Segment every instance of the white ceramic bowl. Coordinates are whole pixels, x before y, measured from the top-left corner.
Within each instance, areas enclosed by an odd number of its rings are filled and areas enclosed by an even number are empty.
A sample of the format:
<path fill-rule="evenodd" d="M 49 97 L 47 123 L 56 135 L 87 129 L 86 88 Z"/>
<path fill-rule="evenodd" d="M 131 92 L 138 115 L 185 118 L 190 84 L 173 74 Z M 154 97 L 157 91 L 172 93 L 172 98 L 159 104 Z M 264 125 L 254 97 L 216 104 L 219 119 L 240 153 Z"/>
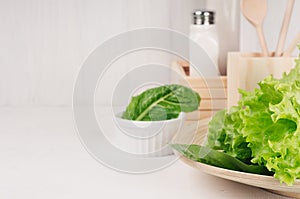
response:
<path fill-rule="evenodd" d="M 152 157 L 163 156 L 173 154 L 173 152 L 169 145 L 176 133 L 179 132 L 182 127 L 185 120 L 185 114 L 181 112 L 178 118 L 168 120 L 156 121 L 136 121 L 124 119 L 121 118 L 122 113 L 115 116 L 115 121 L 116 125 L 120 131 L 119 133 L 124 137 L 124 135 L 132 141 L 130 144 L 136 146 L 130 146 L 131 150 L 130 152 L 136 154 L 142 155 L 146 157 Z M 118 139 L 118 142 L 122 142 L 122 139 Z M 124 147 L 124 143 L 120 143 L 123 145 Z"/>

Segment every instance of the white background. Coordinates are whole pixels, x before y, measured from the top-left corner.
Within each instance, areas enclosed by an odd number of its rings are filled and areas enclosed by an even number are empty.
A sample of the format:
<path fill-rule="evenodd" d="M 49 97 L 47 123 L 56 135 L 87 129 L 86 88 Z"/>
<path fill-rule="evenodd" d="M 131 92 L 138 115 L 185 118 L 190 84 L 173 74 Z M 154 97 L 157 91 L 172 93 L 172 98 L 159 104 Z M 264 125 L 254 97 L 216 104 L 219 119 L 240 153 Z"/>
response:
<path fill-rule="evenodd" d="M 192 169 L 180 161 L 163 171 L 146 175 L 131 175 L 115 172 L 98 163 L 86 152 L 75 133 L 71 107 L 73 86 L 82 63 L 97 46 L 114 35 L 137 28 L 152 27 L 170 28 L 188 35 L 192 9 L 206 6 L 223 12 L 217 12 L 217 21 L 221 22 L 229 18 L 234 22 L 232 26 L 220 23 L 224 27 L 219 29 L 223 39 L 222 43 L 228 50 L 259 51 L 260 47 L 254 29 L 238 13 L 239 0 L 175 0 L 0 0 L 0 190 L 0 198 L 14 199 L 67 198 L 166 198 L 224 198 L 228 199 L 281 198 L 263 190 L 220 179 Z M 264 27 L 269 49 L 275 49 L 284 9 L 285 0 L 269 0 L 269 10 Z M 159 62 L 167 65 L 171 63 L 173 57 L 160 55 L 156 52 L 140 52 L 124 58 L 115 64 L 115 70 L 110 81 L 117 81 L 115 74 L 125 72 L 135 65 L 151 62 Z M 287 41 L 288 44 L 299 29 L 300 9 L 300 0 L 296 0 L 294 11 Z M 233 30 L 240 27 L 240 31 L 234 32 L 234 36 L 225 37 L 224 30 Z M 148 74 L 152 75 L 160 75 L 162 80 L 168 80 L 168 74 Z"/>
<path fill-rule="evenodd" d="M 73 85 L 81 65 L 91 51 L 104 41 L 119 33 L 136 28 L 141 28 L 145 26 L 171 28 L 187 33 L 190 20 L 190 12 L 195 8 L 204 6 L 201 0 L 192 0 L 188 2 L 182 0 L 94 0 L 23 0 L 0 0 L 0 7 L 0 97 L 0 106 L 71 106 Z"/>
<path fill-rule="evenodd" d="M 196 8 L 204 8 L 205 0 L 105 0 L 95 1 L 75 0 L 0 0 L 0 106 L 70 106 L 74 81 L 82 63 L 93 49 L 109 38 L 124 31 L 147 26 L 169 28 L 188 34 L 192 10 Z M 285 7 L 285 0 L 269 0 L 269 9 L 264 26 L 266 37 L 270 51 L 275 49 Z M 240 51 L 259 51 L 260 48 L 254 28 L 241 16 L 241 28 L 240 39 L 227 37 L 230 41 L 227 46 L 231 45 L 228 50 L 237 50 L 240 43 Z M 227 17 L 234 12 L 232 4 L 239 5 L 238 0 L 227 1 L 208 0 L 208 7 L 218 11 L 224 7 L 225 12 L 217 13 L 219 21 Z M 288 44 L 299 29 L 300 7 L 300 2 L 296 1 L 286 44 Z M 140 59 L 147 62 L 146 55 Z M 226 27 L 223 23 L 218 26 Z M 224 36 L 221 29 L 219 34 Z M 227 40 L 223 37 L 223 43 Z M 128 65 L 132 63 L 127 60 Z M 234 19 L 238 23 L 239 19 Z M 235 24 L 235 28 L 240 25 Z"/>

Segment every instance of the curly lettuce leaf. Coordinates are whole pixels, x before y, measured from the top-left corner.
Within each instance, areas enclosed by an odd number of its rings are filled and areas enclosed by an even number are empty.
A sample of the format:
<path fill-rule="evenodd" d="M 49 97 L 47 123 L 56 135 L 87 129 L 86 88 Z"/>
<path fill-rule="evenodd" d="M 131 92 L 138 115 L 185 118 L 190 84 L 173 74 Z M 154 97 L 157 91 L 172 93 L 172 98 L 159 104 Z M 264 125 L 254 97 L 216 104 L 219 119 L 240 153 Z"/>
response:
<path fill-rule="evenodd" d="M 284 74 L 280 80 L 270 76 L 259 83 L 260 89 L 258 89 L 253 93 L 244 96 L 240 102 L 241 112 L 240 116 L 243 121 L 244 126 L 241 131 L 252 151 L 252 162 L 265 165 L 269 170 L 275 172 L 274 177 L 291 186 L 297 178 L 300 178 L 300 128 L 300 118 L 299 111 L 300 107 L 299 102 L 300 98 L 300 67 L 299 60 L 297 60 L 295 68 L 291 70 L 289 74 Z"/>
<path fill-rule="evenodd" d="M 207 146 L 213 149 L 218 150 L 222 150 L 226 153 L 246 163 L 250 163 L 251 155 L 251 149 L 247 145 L 246 140 L 240 132 L 242 121 L 238 114 L 239 114 L 237 107 L 233 107 L 230 112 L 226 112 L 226 110 L 224 110 L 217 112 L 210 122 L 209 125 L 209 130 Z"/>
<path fill-rule="evenodd" d="M 266 166 L 268 170 L 274 172 L 274 177 L 291 186 L 297 178 L 300 178 L 300 88 L 300 60 L 298 59 L 294 68 L 287 74 L 284 73 L 281 79 L 277 79 L 272 76 L 267 77 L 257 84 L 260 86 L 252 92 L 240 91 L 242 97 L 237 106 L 229 108 L 230 110 L 218 113 L 212 120 L 209 127 L 208 145 L 213 148 L 218 148 L 231 155 L 238 158 L 244 162 L 246 162 L 250 159 L 252 163 Z"/>

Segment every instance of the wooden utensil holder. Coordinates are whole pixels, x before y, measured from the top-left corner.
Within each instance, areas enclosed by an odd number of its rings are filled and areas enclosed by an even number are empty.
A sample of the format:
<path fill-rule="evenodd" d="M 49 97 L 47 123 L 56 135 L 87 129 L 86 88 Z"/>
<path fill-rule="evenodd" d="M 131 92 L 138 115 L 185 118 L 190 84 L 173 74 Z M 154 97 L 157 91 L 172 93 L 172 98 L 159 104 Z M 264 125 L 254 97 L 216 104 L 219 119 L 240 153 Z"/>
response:
<path fill-rule="evenodd" d="M 280 78 L 284 72 L 288 72 L 295 64 L 295 57 L 264 57 L 259 53 L 247 53 L 233 52 L 229 52 L 228 55 L 227 71 L 228 81 L 228 107 L 236 105 L 240 97 L 238 90 L 239 89 L 250 91 L 258 87 L 258 82 L 262 80 L 266 77 L 272 74 L 276 78 Z"/>

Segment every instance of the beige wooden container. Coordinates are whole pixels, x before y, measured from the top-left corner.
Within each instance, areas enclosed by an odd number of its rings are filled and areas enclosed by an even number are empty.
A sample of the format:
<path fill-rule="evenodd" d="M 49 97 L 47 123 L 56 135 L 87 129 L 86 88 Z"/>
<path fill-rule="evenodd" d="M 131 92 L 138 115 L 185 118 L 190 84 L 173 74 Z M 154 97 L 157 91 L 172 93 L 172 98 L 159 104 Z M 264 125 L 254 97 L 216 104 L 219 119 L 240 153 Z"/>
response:
<path fill-rule="evenodd" d="M 228 81 L 228 107 L 238 104 L 237 103 L 240 98 L 240 95 L 238 91 L 239 88 L 250 91 L 258 87 L 257 83 L 265 78 L 271 74 L 276 78 L 280 78 L 284 72 L 288 72 L 295 64 L 294 60 L 297 58 L 293 57 L 262 57 L 260 53 L 247 53 L 233 52 L 229 52 L 228 55 L 227 71 Z"/>
<path fill-rule="evenodd" d="M 172 68 L 174 73 L 171 78 L 172 83 L 175 83 L 187 86 L 198 92 L 201 97 L 200 105 L 198 110 L 193 112 L 186 115 L 186 120 L 190 121 L 203 119 L 211 117 L 216 112 L 227 107 L 227 76 L 222 76 L 214 78 L 210 78 L 192 77 L 189 76 L 189 63 L 182 61 L 177 61 L 172 64 Z"/>

